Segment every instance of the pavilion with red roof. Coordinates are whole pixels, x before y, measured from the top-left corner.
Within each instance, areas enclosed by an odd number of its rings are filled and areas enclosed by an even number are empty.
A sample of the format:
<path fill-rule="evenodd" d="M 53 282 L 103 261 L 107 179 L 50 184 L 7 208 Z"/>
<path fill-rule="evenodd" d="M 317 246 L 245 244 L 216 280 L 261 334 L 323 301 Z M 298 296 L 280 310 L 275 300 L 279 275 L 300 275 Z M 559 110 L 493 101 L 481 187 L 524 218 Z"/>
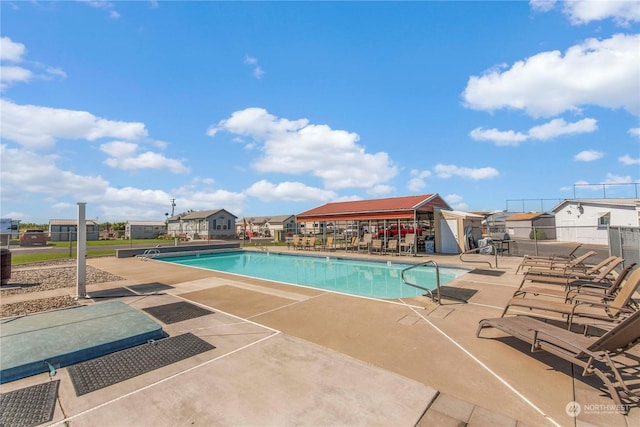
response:
<path fill-rule="evenodd" d="M 328 203 L 295 215 L 297 223 L 312 223 L 314 229 L 327 230 L 325 225 L 334 224 L 334 229 L 339 229 L 338 223 L 356 224 L 356 230 L 360 230 L 360 234 L 368 232 L 372 234 L 376 233 L 380 230 L 388 230 L 383 232 L 385 239 L 391 235 L 397 235 L 398 240 L 404 236 L 404 232 L 413 233 L 415 229 L 419 243 L 423 244 L 426 234 L 433 234 L 434 210 L 439 209 L 450 210 L 449 205 L 437 194 L 426 194 L 409 196 Z M 395 233 L 388 231 L 395 229 Z M 399 229 L 403 233 L 398 233 Z"/>

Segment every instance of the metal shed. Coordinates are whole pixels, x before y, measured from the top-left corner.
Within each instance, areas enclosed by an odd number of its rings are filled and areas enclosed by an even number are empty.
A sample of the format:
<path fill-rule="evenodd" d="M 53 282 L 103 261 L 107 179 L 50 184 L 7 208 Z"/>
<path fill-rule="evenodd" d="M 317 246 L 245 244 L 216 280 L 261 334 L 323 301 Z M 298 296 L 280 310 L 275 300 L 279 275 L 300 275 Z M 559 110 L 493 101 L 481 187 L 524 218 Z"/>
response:
<path fill-rule="evenodd" d="M 128 221 L 125 227 L 125 238 L 130 239 L 156 239 L 160 234 L 164 234 L 166 231 L 166 225 L 164 221 Z"/>
<path fill-rule="evenodd" d="M 49 237 L 51 241 L 77 241 L 77 219 L 51 219 L 49 222 Z M 86 240 L 99 240 L 99 224 L 93 220 L 86 220 Z"/>
<path fill-rule="evenodd" d="M 437 209 L 435 213 L 435 233 L 436 251 L 447 254 L 458 254 L 474 248 L 477 242 L 482 236 L 482 224 L 483 216 L 467 212 Z"/>

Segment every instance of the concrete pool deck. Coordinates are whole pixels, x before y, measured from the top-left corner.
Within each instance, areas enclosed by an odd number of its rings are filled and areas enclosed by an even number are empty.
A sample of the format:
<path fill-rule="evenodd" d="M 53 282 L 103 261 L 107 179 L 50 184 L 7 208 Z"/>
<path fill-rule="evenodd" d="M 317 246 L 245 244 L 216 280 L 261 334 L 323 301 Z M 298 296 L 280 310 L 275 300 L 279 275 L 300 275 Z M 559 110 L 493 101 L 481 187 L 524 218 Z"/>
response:
<path fill-rule="evenodd" d="M 82 396 L 76 396 L 67 369 L 61 368 L 55 375 L 61 382 L 52 424 L 76 426 L 93 425 L 228 425 L 239 426 L 320 425 L 369 426 L 494 425 L 582 425 L 625 426 L 640 425 L 640 408 L 633 406 L 627 416 L 610 413 L 613 402 L 596 377 L 584 377 L 568 363 L 543 353 L 530 353 L 527 345 L 490 330 L 482 334 L 487 338 L 476 338 L 475 333 L 479 319 L 498 316 L 522 276 L 514 274 L 520 257 L 499 257 L 499 276 L 485 265 L 462 263 L 457 256 L 383 257 L 374 255 L 375 260 L 420 262 L 432 259 L 446 266 L 462 265 L 479 270 L 460 277 L 449 285 L 478 290 L 467 305 L 446 299 L 440 307 L 423 297 L 391 301 L 374 300 L 134 258 L 89 258 L 88 265 L 118 275 L 126 280 L 88 286 L 88 293 L 131 286 L 159 284 L 172 287 L 150 295 L 117 298 L 137 310 L 178 301 L 188 301 L 211 309 L 215 314 L 162 326 L 170 336 L 190 332 L 216 346 L 213 350 Z M 48 372 L 0 385 L 2 393 L 51 380 Z M 37 294 L 25 294 L 3 297 L 3 304 L 33 298 L 74 293 L 74 287 Z M 576 418 L 567 415 L 565 406 L 574 400 L 585 408 Z M 90 305 L 102 302 L 98 299 L 81 301 Z M 493 256 L 472 258 L 493 261 Z"/>

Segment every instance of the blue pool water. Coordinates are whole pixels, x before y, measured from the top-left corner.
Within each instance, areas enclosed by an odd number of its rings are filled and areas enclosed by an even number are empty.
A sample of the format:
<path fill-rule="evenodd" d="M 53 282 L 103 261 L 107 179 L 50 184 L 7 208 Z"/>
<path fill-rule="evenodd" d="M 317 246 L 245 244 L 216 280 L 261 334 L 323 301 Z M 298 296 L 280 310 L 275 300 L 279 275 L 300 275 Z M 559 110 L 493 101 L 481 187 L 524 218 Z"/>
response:
<path fill-rule="evenodd" d="M 306 286 L 362 296 L 387 299 L 411 297 L 424 294 L 422 290 L 402 284 L 401 271 L 412 264 L 379 262 L 327 257 L 300 256 L 274 253 L 239 251 L 226 253 L 162 258 L 161 261 L 236 274 L 286 283 Z M 436 279 L 435 268 L 429 266 L 413 268 L 404 275 L 409 282 L 431 289 L 436 288 Z M 440 284 L 443 285 L 467 271 L 462 269 L 440 267 Z"/>

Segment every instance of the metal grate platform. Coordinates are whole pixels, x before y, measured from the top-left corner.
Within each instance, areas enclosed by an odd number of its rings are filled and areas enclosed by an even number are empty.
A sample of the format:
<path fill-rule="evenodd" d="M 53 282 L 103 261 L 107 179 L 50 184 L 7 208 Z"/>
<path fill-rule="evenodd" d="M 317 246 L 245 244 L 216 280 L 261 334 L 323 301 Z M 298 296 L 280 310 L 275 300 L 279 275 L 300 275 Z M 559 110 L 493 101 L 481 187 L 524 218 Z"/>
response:
<path fill-rule="evenodd" d="M 216 347 L 190 333 L 151 342 L 116 352 L 71 366 L 68 369 L 73 385 L 78 396 L 112 385 L 151 371 L 188 358 L 215 348 Z"/>
<path fill-rule="evenodd" d="M 1 394 L 0 395 L 0 426 L 22 427 L 23 426 L 34 426 L 48 422 L 53 418 L 60 380 L 49 382 L 28 387 Z"/>
<path fill-rule="evenodd" d="M 500 270 L 495 270 L 479 269 L 475 269 L 470 271 L 469 274 L 474 274 L 491 276 L 498 277 L 502 276 L 505 272 Z"/>
<path fill-rule="evenodd" d="M 457 300 L 466 302 L 478 291 L 473 289 L 460 288 L 448 286 L 441 286 L 440 291 L 441 289 L 441 297 L 444 298 Z"/>
<path fill-rule="evenodd" d="M 178 302 L 164 305 L 145 308 L 143 310 L 159 320 L 166 324 L 170 324 L 195 318 L 213 313 L 213 312 L 193 304 L 186 302 Z"/>

